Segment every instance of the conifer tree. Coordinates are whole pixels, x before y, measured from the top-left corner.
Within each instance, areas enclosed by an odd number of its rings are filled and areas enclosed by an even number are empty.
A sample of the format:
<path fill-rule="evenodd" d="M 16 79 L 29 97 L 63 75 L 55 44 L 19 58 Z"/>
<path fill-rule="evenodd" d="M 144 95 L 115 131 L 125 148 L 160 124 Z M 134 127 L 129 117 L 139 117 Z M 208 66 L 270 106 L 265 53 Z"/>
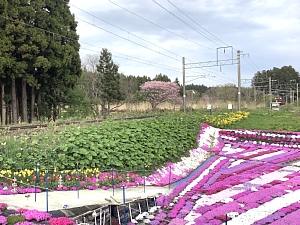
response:
<path fill-rule="evenodd" d="M 97 66 L 97 71 L 102 75 L 100 80 L 101 82 L 101 92 L 100 96 L 102 101 L 102 113 L 104 113 L 104 108 L 107 103 L 107 111 L 108 115 L 110 115 L 111 103 L 118 103 L 124 100 L 124 96 L 121 91 L 120 80 L 120 75 L 118 72 L 118 65 L 113 62 L 112 57 L 112 55 L 105 47 L 101 52 L 99 63 Z"/>
<path fill-rule="evenodd" d="M 62 1 L 60 0 L 0 0 L 0 35 L 1 39 L 0 44 L 0 56 L 1 88 L 5 82 L 5 93 L 10 93 L 10 97 L 9 101 L 12 113 L 11 115 L 12 123 L 16 123 L 20 116 L 24 122 L 28 122 L 28 111 L 31 116 L 31 122 L 34 118 L 35 112 L 35 102 L 38 101 L 38 106 L 44 105 L 45 110 L 37 109 L 38 112 L 48 112 L 49 116 L 53 114 L 54 119 L 57 115 L 57 107 L 63 102 L 63 98 L 75 85 L 81 74 L 81 64 L 79 54 L 79 49 L 78 36 L 76 32 L 77 23 L 68 6 L 69 0 Z M 30 101 L 30 108 L 26 103 Z M 2 112 L 4 108 L 2 103 Z"/>

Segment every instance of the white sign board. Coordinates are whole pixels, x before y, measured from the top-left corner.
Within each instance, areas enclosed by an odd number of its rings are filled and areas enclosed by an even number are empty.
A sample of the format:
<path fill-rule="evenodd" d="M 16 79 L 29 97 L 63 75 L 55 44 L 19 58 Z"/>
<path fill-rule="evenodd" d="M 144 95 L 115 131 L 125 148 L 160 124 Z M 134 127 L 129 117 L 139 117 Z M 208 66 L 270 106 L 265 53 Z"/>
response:
<path fill-rule="evenodd" d="M 272 110 L 274 110 L 279 111 L 280 107 L 280 103 L 274 102 L 272 102 L 271 106 Z"/>
<path fill-rule="evenodd" d="M 207 104 L 207 109 L 210 110 L 212 109 L 212 105 L 211 104 Z"/>
<path fill-rule="evenodd" d="M 233 109 L 233 105 L 232 104 L 228 104 L 228 109 L 231 110 Z"/>

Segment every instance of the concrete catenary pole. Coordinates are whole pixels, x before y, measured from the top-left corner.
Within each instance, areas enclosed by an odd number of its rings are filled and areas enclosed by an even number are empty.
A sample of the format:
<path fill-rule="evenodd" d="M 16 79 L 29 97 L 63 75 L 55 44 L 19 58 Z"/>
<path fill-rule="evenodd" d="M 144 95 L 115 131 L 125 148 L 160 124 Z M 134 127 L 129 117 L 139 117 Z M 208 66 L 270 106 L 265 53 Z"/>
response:
<path fill-rule="evenodd" d="M 237 55 L 238 71 L 238 111 L 241 111 L 241 77 L 240 62 L 240 50 L 237 51 Z"/>
<path fill-rule="evenodd" d="M 182 61 L 183 77 L 183 110 L 185 114 L 186 111 L 186 94 L 185 79 L 185 57 L 182 57 Z"/>
<path fill-rule="evenodd" d="M 271 81 L 272 83 L 271 77 L 270 75 L 269 80 L 269 98 L 270 104 L 269 102 L 270 111 L 272 108 L 272 88 L 271 85 L 272 87 Z"/>

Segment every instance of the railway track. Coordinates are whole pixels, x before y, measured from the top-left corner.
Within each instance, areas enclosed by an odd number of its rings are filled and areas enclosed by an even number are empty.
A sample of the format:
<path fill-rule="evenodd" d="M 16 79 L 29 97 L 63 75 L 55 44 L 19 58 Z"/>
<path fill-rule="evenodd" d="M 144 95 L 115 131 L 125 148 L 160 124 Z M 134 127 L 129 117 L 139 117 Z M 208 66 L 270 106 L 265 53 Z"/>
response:
<path fill-rule="evenodd" d="M 31 129 L 44 128 L 48 127 L 51 124 L 42 123 L 40 124 L 36 124 L 20 125 L 2 126 L 0 126 L 0 130 L 6 130 L 10 131 L 19 130 Z M 54 123 L 56 127 L 57 126 L 67 125 L 84 124 L 95 124 L 100 123 L 106 121 L 102 119 L 103 120 L 90 120 L 82 122 L 83 121 L 78 121 L 62 122 L 58 122 Z M 132 117 L 122 118 L 118 118 L 112 120 L 114 121 L 127 120 L 131 120 L 146 119 L 162 116 L 162 114 L 157 114 L 159 115 L 149 116 Z M 53 126 L 52 123 L 51 126 Z"/>

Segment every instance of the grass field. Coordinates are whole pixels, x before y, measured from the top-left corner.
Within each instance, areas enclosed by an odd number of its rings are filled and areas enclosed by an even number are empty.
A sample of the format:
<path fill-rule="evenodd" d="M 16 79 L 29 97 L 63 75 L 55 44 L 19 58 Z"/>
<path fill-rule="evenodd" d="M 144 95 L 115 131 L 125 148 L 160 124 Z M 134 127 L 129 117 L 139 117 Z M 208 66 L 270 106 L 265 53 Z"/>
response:
<path fill-rule="evenodd" d="M 249 110 L 250 114 L 250 115 L 247 120 L 240 121 L 231 126 L 230 128 L 237 129 L 247 129 L 251 130 L 253 129 L 258 130 L 262 130 L 295 131 L 300 131 L 300 115 L 299 110 L 289 111 L 270 111 L 265 109 L 261 109 L 259 110 Z"/>

